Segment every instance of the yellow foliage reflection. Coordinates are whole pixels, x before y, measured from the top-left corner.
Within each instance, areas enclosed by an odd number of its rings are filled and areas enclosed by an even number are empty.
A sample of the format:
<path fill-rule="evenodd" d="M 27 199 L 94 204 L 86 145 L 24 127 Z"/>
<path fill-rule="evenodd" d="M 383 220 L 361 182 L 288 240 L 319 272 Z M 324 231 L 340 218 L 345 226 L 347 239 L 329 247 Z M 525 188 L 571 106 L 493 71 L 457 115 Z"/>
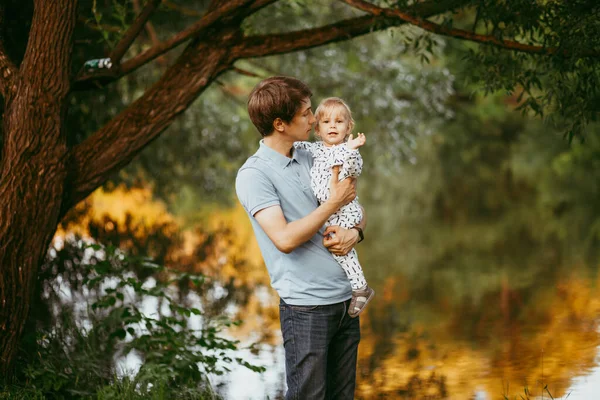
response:
<path fill-rule="evenodd" d="M 55 235 L 55 241 L 68 235 L 91 237 L 103 244 L 112 244 L 134 255 L 148 256 L 169 267 L 192 273 L 203 273 L 226 290 L 226 297 L 217 299 L 206 297 L 206 311 L 215 314 L 222 314 L 229 305 L 234 304 L 234 318 L 241 318 L 245 324 L 231 332 L 244 341 L 257 341 L 274 344 L 279 340 L 277 335 L 279 324 L 276 294 L 270 287 L 269 280 L 258 246 L 244 210 L 237 202 L 234 208 L 215 211 L 203 223 L 190 226 L 170 213 L 163 202 L 155 200 L 150 189 L 144 188 L 128 189 L 122 186 L 110 191 L 99 189 L 73 209 L 59 227 Z"/>
<path fill-rule="evenodd" d="M 384 285 L 384 296 L 377 299 L 362 319 L 362 337 L 360 350 L 357 397 L 364 399 L 380 398 L 433 399 L 472 399 L 478 392 L 487 393 L 486 398 L 519 398 L 527 387 L 532 397 L 541 395 L 545 384 L 555 398 L 566 397 L 572 378 L 588 373 L 596 364 L 596 357 L 600 342 L 597 319 L 600 314 L 600 301 L 599 284 L 577 277 L 563 277 L 555 288 L 543 291 L 543 295 L 524 305 L 517 295 L 511 297 L 526 313 L 503 314 L 503 302 L 507 301 L 506 287 L 491 296 L 476 311 L 461 306 L 449 310 L 444 306 L 445 312 L 439 314 L 436 322 L 414 322 L 402 332 L 391 332 L 381 329 L 381 324 L 373 320 L 384 315 L 406 301 L 402 290 L 387 290 L 388 283 L 400 280 L 392 277 Z M 489 320 L 481 323 L 487 329 L 484 335 L 466 335 L 457 328 L 475 318 L 486 318 L 478 313 L 492 315 Z M 388 296 L 398 292 L 398 299 Z"/>
<path fill-rule="evenodd" d="M 362 338 L 359 350 L 357 399 L 387 398 L 392 399 L 472 399 L 478 392 L 486 394 L 486 398 L 519 398 L 527 387 L 533 398 L 542 394 L 541 390 L 546 383 L 554 398 L 566 397 L 573 378 L 584 375 L 596 365 L 596 356 L 599 348 L 600 280 L 587 276 L 590 270 L 573 264 L 568 273 L 532 277 L 532 284 L 512 286 L 502 272 L 492 271 L 489 285 L 479 289 L 477 301 L 467 298 L 461 300 L 449 290 L 433 286 L 419 289 L 416 282 L 397 272 L 391 273 L 380 282 L 371 281 L 378 294 L 361 317 Z M 57 237 L 72 234 L 91 236 L 103 243 L 110 242 L 134 254 L 149 255 L 168 266 L 191 272 L 201 272 L 220 284 L 227 294 L 224 298 L 206 298 L 208 311 L 216 314 L 233 311 L 236 317 L 244 320 L 244 324 L 230 333 L 245 343 L 254 342 L 279 346 L 281 342 L 276 292 L 270 288 L 268 275 L 248 219 L 242 207 L 236 202 L 233 208 L 216 210 L 200 224 L 188 226 L 167 211 L 167 206 L 153 199 L 151 190 L 118 188 L 110 192 L 98 190 L 68 216 L 57 232 Z M 367 265 L 366 274 L 374 273 Z"/>

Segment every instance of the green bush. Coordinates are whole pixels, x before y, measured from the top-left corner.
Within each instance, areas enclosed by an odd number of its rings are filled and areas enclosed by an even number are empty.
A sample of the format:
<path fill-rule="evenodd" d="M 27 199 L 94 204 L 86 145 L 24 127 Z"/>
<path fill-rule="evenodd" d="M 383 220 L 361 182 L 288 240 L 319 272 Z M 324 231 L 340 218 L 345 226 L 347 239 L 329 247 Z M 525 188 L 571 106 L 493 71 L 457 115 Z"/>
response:
<path fill-rule="evenodd" d="M 233 357 L 239 342 L 223 338 L 222 329 L 241 323 L 224 318 L 209 318 L 198 308 L 190 306 L 186 295 L 193 290 L 200 291 L 207 285 L 204 276 L 178 272 L 157 264 L 146 258 L 127 256 L 115 246 L 87 245 L 80 240 L 65 244 L 61 251 L 55 250 L 53 255 L 40 271 L 40 303 L 34 311 L 23 342 L 15 379 L 0 389 L 0 399 L 57 399 L 80 398 L 115 399 L 215 399 L 219 396 L 213 391 L 206 374 L 224 374 L 232 363 L 237 363 L 257 372 L 263 372 L 264 368 L 251 365 L 241 359 Z M 119 371 L 117 360 L 133 353 L 141 359 L 141 365 L 136 374 Z M 147 311 L 149 302 L 153 302 L 152 312 Z"/>

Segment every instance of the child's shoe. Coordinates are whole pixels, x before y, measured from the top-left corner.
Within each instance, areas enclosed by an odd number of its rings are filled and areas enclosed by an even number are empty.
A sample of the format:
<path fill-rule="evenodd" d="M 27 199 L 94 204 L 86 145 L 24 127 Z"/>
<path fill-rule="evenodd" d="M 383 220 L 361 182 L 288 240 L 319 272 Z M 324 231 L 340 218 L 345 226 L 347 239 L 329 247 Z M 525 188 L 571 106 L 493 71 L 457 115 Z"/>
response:
<path fill-rule="evenodd" d="M 353 318 L 357 317 L 365 308 L 369 301 L 371 300 L 375 293 L 374 290 L 367 285 L 366 285 L 361 288 L 352 291 L 352 299 L 351 299 L 348 311 L 349 316 Z"/>

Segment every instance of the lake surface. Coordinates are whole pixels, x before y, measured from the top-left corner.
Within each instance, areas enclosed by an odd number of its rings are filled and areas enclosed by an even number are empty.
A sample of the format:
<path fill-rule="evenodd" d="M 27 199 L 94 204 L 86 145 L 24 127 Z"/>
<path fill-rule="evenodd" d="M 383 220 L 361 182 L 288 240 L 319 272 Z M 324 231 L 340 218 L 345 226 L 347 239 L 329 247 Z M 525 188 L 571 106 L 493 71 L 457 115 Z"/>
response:
<path fill-rule="evenodd" d="M 531 223 L 534 211 L 507 209 L 501 213 L 457 219 L 434 213 L 418 213 L 399 209 L 397 196 L 370 193 L 361 197 L 369 218 L 367 239 L 357 247 L 368 281 L 376 291 L 376 296 L 361 317 L 362 338 L 359 349 L 356 399 L 491 399 L 552 398 L 587 399 L 600 398 L 600 281 L 597 262 L 589 250 L 551 234 L 537 234 L 548 231 L 538 223 L 553 223 L 536 217 L 537 225 Z M 243 341 L 261 343 L 259 354 L 245 353 L 245 359 L 267 367 L 267 372 L 260 374 L 237 368 L 224 381 L 214 380 L 227 399 L 280 399 L 285 391 L 284 359 L 278 321 L 277 298 L 270 289 L 262 288 L 244 304 L 235 305 L 246 322 L 240 330 L 231 334 Z M 258 251 L 245 226 L 248 248 Z M 239 224 L 243 227 L 248 222 L 241 218 Z M 384 185 L 389 192 L 395 190 L 389 185 Z M 264 271 L 264 266 L 256 266 L 257 271 Z"/>

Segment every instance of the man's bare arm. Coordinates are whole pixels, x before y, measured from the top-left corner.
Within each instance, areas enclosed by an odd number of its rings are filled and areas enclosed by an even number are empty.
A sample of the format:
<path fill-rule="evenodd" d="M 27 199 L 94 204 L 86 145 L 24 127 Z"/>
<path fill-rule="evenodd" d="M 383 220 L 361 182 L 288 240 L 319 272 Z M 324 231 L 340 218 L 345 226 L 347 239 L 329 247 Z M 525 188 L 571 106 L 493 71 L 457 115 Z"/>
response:
<path fill-rule="evenodd" d="M 287 222 L 280 207 L 276 206 L 269 207 L 257 212 L 254 216 L 259 224 L 270 239 L 281 252 L 289 253 L 314 236 L 332 214 L 336 212 L 340 207 L 350 202 L 356 197 L 355 180 L 350 178 L 338 182 L 339 172 L 339 168 L 334 168 L 331 185 L 330 196 L 328 200 L 304 218 L 291 222 Z"/>

